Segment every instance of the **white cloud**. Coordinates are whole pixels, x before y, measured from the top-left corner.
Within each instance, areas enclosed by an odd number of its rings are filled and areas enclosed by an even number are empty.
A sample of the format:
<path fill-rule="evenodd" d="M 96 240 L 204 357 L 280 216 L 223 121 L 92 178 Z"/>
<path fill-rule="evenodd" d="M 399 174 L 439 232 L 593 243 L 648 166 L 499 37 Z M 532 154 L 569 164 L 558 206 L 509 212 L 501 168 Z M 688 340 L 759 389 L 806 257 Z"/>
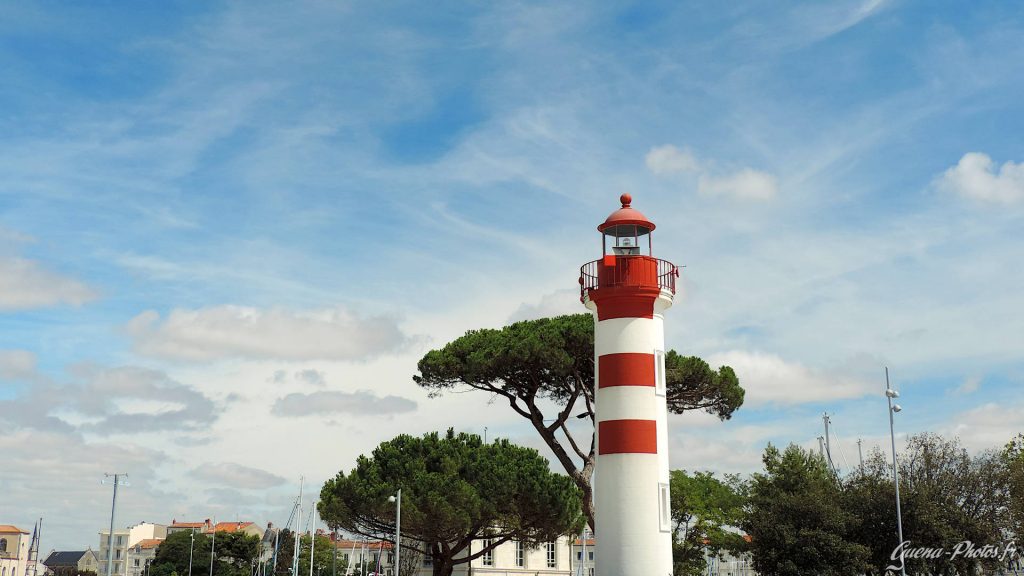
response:
<path fill-rule="evenodd" d="M 973 450 L 1000 449 L 1024 429 L 1024 405 L 992 402 L 971 409 L 956 415 L 951 419 L 952 423 L 946 430 L 940 430 L 945 436 L 958 436 L 965 446 Z"/>
<path fill-rule="evenodd" d="M 342 308 L 301 311 L 266 309 L 227 305 L 193 310 L 175 309 L 163 320 L 156 311 L 146 311 L 131 320 L 126 328 L 134 340 L 135 350 L 145 355 L 178 360 L 211 360 L 235 357 L 262 359 L 305 360 L 321 359 L 338 360 L 364 359 L 399 349 L 409 341 L 394 318 L 382 316 L 364 317 Z"/>
<path fill-rule="evenodd" d="M 417 403 L 409 399 L 391 395 L 380 397 L 369 391 L 359 391 L 352 393 L 337 391 L 320 391 L 309 394 L 297 393 L 289 394 L 275 402 L 271 412 L 277 415 L 295 417 L 322 414 L 345 413 L 354 415 L 377 416 L 416 411 Z"/>
<path fill-rule="evenodd" d="M 863 396 L 873 389 L 868 383 L 852 378 L 809 368 L 798 363 L 788 362 L 777 356 L 764 353 L 735 350 L 710 356 L 707 360 L 711 366 L 727 365 L 733 368 L 746 392 L 746 404 L 754 406 L 767 404 L 788 405 L 856 398 Z"/>
<path fill-rule="evenodd" d="M 101 518 L 110 514 L 111 484 L 101 484 L 105 473 L 118 472 L 127 473 L 130 485 L 120 489 L 118 504 L 118 521 L 122 526 L 142 520 L 156 520 L 171 512 L 186 495 L 171 492 L 165 484 L 156 479 L 155 470 L 167 456 L 159 451 L 120 442 L 86 442 L 80 435 L 44 429 L 26 430 L 11 429 L 9 424 L 0 416 L 5 432 L 0 437 L 0 451 L 4 456 L 4 468 L 0 478 L 0 494 L 5 495 L 4 520 L 29 529 L 40 515 L 48 520 L 49 531 L 44 524 L 43 533 L 47 547 L 92 546 L 95 550 L 98 543 L 97 531 L 102 528 Z"/>
<path fill-rule="evenodd" d="M 0 379 L 17 379 L 26 377 L 32 375 L 35 369 L 36 361 L 35 355 L 29 351 L 19 350 L 0 350 Z"/>
<path fill-rule="evenodd" d="M 651 172 L 657 175 L 698 171 L 700 166 L 697 160 L 688 148 L 680 149 L 672 145 L 664 145 L 651 148 L 645 158 L 645 164 Z"/>
<path fill-rule="evenodd" d="M 191 471 L 191 475 L 208 482 L 221 484 L 243 489 L 267 489 L 282 485 L 286 482 L 285 478 L 263 470 L 229 462 L 209 462 L 200 465 Z"/>
<path fill-rule="evenodd" d="M 965 153 L 956 166 L 947 170 L 936 180 L 941 189 L 983 202 L 1010 204 L 1024 200 L 1024 163 L 1005 162 L 999 169 L 998 174 L 994 170 L 994 162 L 988 155 L 978 152 Z"/>
<path fill-rule="evenodd" d="M 772 174 L 748 168 L 744 168 L 736 172 L 723 176 L 702 175 L 698 182 L 698 190 L 700 194 L 711 196 L 729 196 L 737 199 L 765 201 L 773 199 L 777 194 L 778 188 L 777 179 Z"/>
<path fill-rule="evenodd" d="M 963 383 L 955 390 L 956 393 L 961 395 L 974 393 L 979 389 L 982 382 L 981 378 L 976 376 L 972 376 L 965 379 Z"/>
<path fill-rule="evenodd" d="M 46 429 L 64 432 L 79 431 L 100 435 L 175 430 L 185 431 L 204 428 L 217 419 L 218 411 L 213 402 L 199 391 L 175 381 L 162 372 L 132 366 L 109 368 L 81 364 L 71 370 L 77 382 L 69 384 L 57 384 L 41 379 L 20 396 L 0 402 L 0 417 L 27 428 Z"/>
<path fill-rule="evenodd" d="M 42 267 L 36 261 L 19 258 L 0 258 L 0 310 L 21 310 L 48 307 L 61 304 L 80 305 L 96 298 L 96 293 L 86 285 L 78 281 L 58 274 Z"/>
<path fill-rule="evenodd" d="M 663 145 L 650 149 L 645 157 L 646 167 L 656 175 L 665 175 L 683 173 L 698 173 L 698 193 L 708 196 L 726 196 L 742 200 L 756 200 L 760 201 L 771 200 L 777 195 L 778 186 L 776 177 L 766 172 L 745 168 L 723 175 L 715 175 L 712 171 L 713 162 L 700 162 L 688 148 L 680 149 L 672 145 Z"/>
<path fill-rule="evenodd" d="M 579 300 L 580 293 L 578 289 L 557 290 L 557 291 L 543 295 L 536 304 L 523 303 L 509 316 L 509 323 L 525 320 L 530 320 L 586 312 Z"/>

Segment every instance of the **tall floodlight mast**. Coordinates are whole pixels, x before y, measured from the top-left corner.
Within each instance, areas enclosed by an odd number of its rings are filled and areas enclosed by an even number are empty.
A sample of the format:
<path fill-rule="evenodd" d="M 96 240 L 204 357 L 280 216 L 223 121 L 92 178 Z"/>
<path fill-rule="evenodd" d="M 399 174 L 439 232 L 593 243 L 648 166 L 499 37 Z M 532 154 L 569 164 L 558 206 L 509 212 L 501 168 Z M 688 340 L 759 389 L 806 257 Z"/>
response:
<path fill-rule="evenodd" d="M 595 415 L 597 442 L 597 463 L 594 474 L 595 520 L 595 576 L 669 576 L 673 573 L 669 480 L 667 415 L 663 313 L 673 304 L 678 268 L 670 262 L 653 257 L 651 234 L 656 225 L 632 207 L 630 194 L 621 195 L 621 208 L 612 213 L 598 228 L 602 238 L 602 258 L 582 266 L 580 279 L 582 303 L 595 314 Z"/>

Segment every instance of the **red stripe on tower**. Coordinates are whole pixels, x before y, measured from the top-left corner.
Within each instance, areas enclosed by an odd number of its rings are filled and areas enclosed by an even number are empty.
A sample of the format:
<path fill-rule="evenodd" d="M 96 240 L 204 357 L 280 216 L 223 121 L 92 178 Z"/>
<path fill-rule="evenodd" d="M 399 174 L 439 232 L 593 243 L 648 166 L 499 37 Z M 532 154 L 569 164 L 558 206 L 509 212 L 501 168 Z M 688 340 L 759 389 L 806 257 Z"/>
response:
<path fill-rule="evenodd" d="M 614 353 L 600 356 L 598 360 L 599 381 L 599 388 L 618 386 L 655 386 L 655 360 L 653 354 L 637 353 Z"/>
<path fill-rule="evenodd" d="M 631 453 L 657 454 L 657 441 L 656 422 L 652 420 L 633 420 L 626 419 L 602 421 L 598 423 L 599 439 L 599 455 Z"/>

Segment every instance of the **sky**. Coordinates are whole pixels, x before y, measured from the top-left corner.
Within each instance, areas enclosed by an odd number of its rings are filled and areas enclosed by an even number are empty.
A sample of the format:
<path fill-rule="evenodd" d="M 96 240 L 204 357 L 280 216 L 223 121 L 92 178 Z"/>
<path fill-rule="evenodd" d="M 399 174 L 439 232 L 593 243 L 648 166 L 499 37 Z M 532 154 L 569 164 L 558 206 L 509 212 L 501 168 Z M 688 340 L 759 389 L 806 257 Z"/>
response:
<path fill-rule="evenodd" d="M 479 392 L 430 397 L 412 381 L 419 357 L 472 329 L 585 310 L 578 300 L 578 266 L 600 256 L 597 228 L 625 191 L 655 224 L 654 255 L 685 266 L 675 304 L 665 316 L 668 347 L 734 368 L 747 392 L 745 405 L 726 423 L 699 412 L 670 417 L 670 460 L 674 469 L 756 472 L 765 444 L 817 446 L 823 411 L 831 415 L 841 469 L 855 463 L 858 437 L 867 452 L 888 443 L 884 368 L 901 393 L 896 442 L 924 430 L 957 437 L 972 451 L 999 448 L 1024 429 L 1024 138 L 1024 4 L 996 1 L 838 0 L 831 2 L 451 2 L 46 2 L 0 4 L 0 521 L 25 528 L 44 518 L 42 550 L 98 548 L 98 532 L 109 523 L 111 487 L 103 473 L 128 473 L 118 498 L 117 525 L 205 519 L 284 523 L 303 479 L 306 509 L 322 483 L 385 440 L 452 427 L 541 448 L 528 423 Z"/>

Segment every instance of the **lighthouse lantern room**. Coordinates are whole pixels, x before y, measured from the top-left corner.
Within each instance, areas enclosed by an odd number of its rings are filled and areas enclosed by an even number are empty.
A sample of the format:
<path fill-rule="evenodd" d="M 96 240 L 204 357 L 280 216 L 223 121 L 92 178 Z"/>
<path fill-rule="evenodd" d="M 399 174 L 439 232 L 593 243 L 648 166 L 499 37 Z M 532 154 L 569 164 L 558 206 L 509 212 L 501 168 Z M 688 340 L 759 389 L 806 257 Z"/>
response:
<path fill-rule="evenodd" d="M 597 463 L 594 475 L 596 557 L 595 576 L 672 576 L 671 513 L 670 515 L 667 416 L 663 314 L 673 304 L 678 268 L 670 262 L 653 257 L 651 236 L 656 225 L 631 206 L 632 197 L 625 193 L 620 198 L 622 206 L 597 227 L 602 235 L 602 258 L 583 265 L 580 273 L 581 300 L 595 315 L 595 414 L 597 441 Z"/>

